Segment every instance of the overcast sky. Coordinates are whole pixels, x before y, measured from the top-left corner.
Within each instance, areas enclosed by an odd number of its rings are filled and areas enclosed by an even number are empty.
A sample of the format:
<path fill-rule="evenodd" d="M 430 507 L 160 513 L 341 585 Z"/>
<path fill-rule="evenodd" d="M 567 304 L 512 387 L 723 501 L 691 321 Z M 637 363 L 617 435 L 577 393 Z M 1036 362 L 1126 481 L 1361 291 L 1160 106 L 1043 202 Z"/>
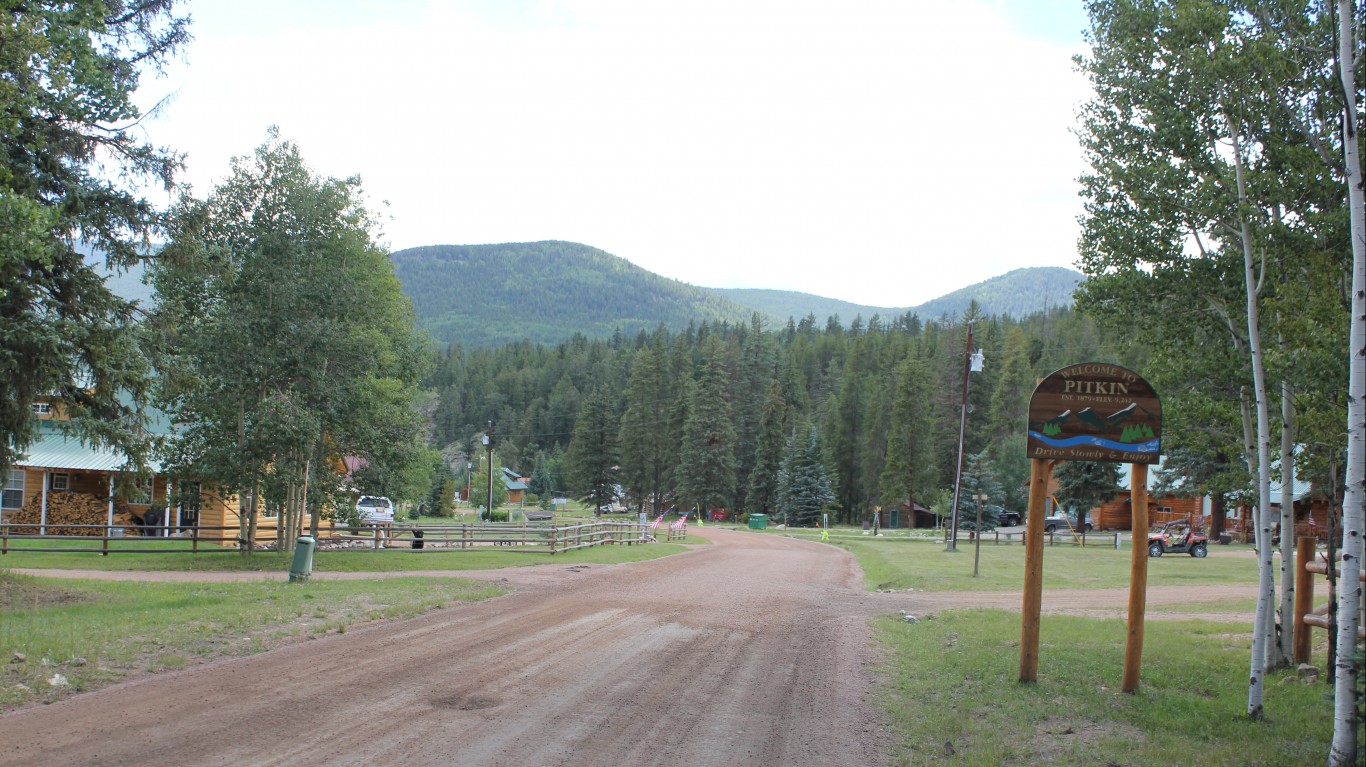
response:
<path fill-rule="evenodd" d="M 1084 164 L 1071 127 L 1088 88 L 1071 63 L 1086 22 L 1081 0 L 785 0 L 779 3 L 730 0 L 188 0 L 195 39 L 164 79 L 145 78 L 140 97 L 146 105 L 171 94 L 169 105 L 146 128 L 152 141 L 188 153 L 186 180 L 201 197 L 227 174 L 231 156 L 249 154 L 275 123 L 320 174 L 361 177 L 368 194 L 387 217 L 382 239 L 392 248 L 566 239 L 601 248 L 659 274 L 697 285 L 797 290 L 874 306 L 910 306 L 1022 266 L 1074 266 L 1079 202 L 1075 180 Z"/>

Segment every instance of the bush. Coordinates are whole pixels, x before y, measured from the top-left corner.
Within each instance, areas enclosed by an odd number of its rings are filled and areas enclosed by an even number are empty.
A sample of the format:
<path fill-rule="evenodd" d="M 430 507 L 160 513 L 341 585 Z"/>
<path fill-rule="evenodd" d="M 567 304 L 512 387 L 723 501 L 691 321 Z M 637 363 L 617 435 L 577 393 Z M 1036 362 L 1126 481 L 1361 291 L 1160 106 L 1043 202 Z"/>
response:
<path fill-rule="evenodd" d="M 485 520 L 489 522 L 508 522 L 509 518 L 510 512 L 505 510 L 496 510 L 485 514 Z"/>

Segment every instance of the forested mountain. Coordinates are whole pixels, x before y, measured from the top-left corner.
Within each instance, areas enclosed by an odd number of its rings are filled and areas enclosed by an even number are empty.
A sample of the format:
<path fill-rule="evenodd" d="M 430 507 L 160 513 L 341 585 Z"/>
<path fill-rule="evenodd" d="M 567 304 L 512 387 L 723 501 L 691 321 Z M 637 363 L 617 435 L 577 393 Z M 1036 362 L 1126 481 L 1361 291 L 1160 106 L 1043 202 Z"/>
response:
<path fill-rule="evenodd" d="M 885 320 L 804 319 L 784 322 L 706 323 L 600 339 L 578 336 L 551 346 L 522 342 L 489 349 L 452 346 L 439 356 L 429 386 L 439 395 L 432 421 L 434 441 L 457 467 L 479 456 L 480 431 L 494 420 L 499 461 L 527 472 L 545 470 L 561 492 L 583 497 L 595 487 L 622 484 L 634 500 L 757 511 L 774 510 L 784 461 L 798 449 L 823 456 L 838 519 L 857 522 L 873 507 L 912 499 L 940 509 L 953 483 L 965 346 L 966 318 L 922 321 L 912 314 Z M 986 353 L 986 371 L 973 375 L 966 451 L 991 462 L 1005 491 L 999 505 L 1022 509 L 1029 465 L 1024 453 L 1028 398 L 1038 378 L 1078 360 L 1112 362 L 1143 369 L 1142 348 L 1103 336 L 1089 318 L 1061 307 L 1020 320 L 979 314 L 973 306 L 974 345 Z"/>
<path fill-rule="evenodd" d="M 913 308 L 877 308 L 792 291 L 701 288 L 655 274 L 601 250 L 576 243 L 547 241 L 531 243 L 427 246 L 396 251 L 391 256 L 405 293 L 412 300 L 420 328 L 426 328 L 439 343 L 458 343 L 467 348 L 494 346 L 515 341 L 554 343 L 578 333 L 590 338 L 605 338 L 618 331 L 629 336 L 662 325 L 675 331 L 701 321 L 746 323 L 754 310 L 777 322 L 813 316 L 822 322 L 833 315 L 846 322 L 878 315 L 885 321 L 910 312 L 925 318 L 962 315 L 974 299 L 983 313 L 1022 317 L 1050 306 L 1068 306 L 1079 275 L 1071 270 L 1052 267 L 1019 269 Z"/>
<path fill-rule="evenodd" d="M 971 302 L 976 300 L 984 313 L 1022 318 L 1058 307 L 1071 307 L 1073 300 L 1073 293 L 1083 278 L 1082 273 L 1063 267 L 1030 267 L 1013 270 L 1003 275 L 971 285 L 915 307 L 914 311 L 923 318 L 937 318 L 943 316 L 961 316 Z"/>
<path fill-rule="evenodd" d="M 976 301 L 983 313 L 1021 318 L 1051 308 L 1071 306 L 1073 292 L 1082 277 L 1081 273 L 1062 267 L 1025 267 L 955 291 L 917 306 L 894 308 L 867 306 L 799 292 L 767 289 L 741 289 L 707 288 L 716 294 L 780 320 L 812 315 L 822 320 L 835 315 L 847 322 L 861 316 L 866 320 L 877 314 L 884 319 L 911 313 L 924 319 L 963 315 L 972 301 Z"/>
<path fill-rule="evenodd" d="M 458 343 L 467 348 L 492 346 L 517 341 L 552 344 L 578 333 L 590 338 L 606 338 L 618 330 L 630 335 L 659 326 L 682 328 L 690 322 L 712 321 L 747 322 L 752 311 L 703 289 L 657 275 L 603 251 L 573 242 L 547 241 L 531 243 L 427 246 L 396 251 L 391 256 L 405 293 L 412 300 L 420 328 L 427 329 L 440 344 Z"/>
<path fill-rule="evenodd" d="M 903 314 L 908 310 L 868 306 L 802 292 L 772 289 L 728 288 L 705 288 L 713 293 L 739 304 L 749 307 L 777 321 L 785 321 L 789 318 L 799 319 L 809 315 L 817 317 L 823 322 L 826 318 L 835 316 L 846 322 L 860 316 L 867 319 L 876 314 L 884 319 Z"/>

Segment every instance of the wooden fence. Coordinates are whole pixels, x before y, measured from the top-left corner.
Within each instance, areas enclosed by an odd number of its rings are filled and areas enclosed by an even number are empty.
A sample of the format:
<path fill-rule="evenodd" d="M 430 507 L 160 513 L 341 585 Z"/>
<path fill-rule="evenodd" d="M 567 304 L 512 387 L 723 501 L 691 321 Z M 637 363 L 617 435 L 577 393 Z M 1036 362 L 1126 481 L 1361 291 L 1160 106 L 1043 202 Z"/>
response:
<path fill-rule="evenodd" d="M 496 547 L 525 552 L 554 553 L 600 545 L 648 543 L 656 540 L 647 527 L 635 522 L 594 521 L 581 524 L 545 526 L 496 523 L 377 527 L 338 527 L 318 542 L 321 549 L 404 549 L 428 551 L 490 550 Z M 125 525 L 60 525 L 63 534 L 32 534 L 33 524 L 0 524 L 0 555 L 13 552 L 82 553 L 196 553 L 235 552 L 240 550 L 239 529 L 235 526 L 184 526 L 168 537 L 132 535 Z M 686 539 L 687 531 L 669 529 L 667 541 Z M 277 528 L 271 525 L 258 525 L 258 532 L 273 534 Z M 264 551 L 272 545 L 257 545 Z"/>
<path fill-rule="evenodd" d="M 1058 530 L 1044 533 L 1046 545 L 1078 545 L 1084 547 L 1089 544 L 1111 546 L 1116 549 L 1120 548 L 1121 537 L 1120 531 L 1104 532 L 1095 532 Z M 1010 545 L 1025 543 L 1026 532 L 1005 533 L 998 529 L 985 532 L 983 536 L 984 541 L 990 540 L 995 546 L 1004 543 Z M 973 542 L 972 531 L 960 531 L 958 539 L 961 543 L 965 539 L 963 534 L 967 533 L 966 542 Z"/>
<path fill-rule="evenodd" d="M 1298 664 L 1308 662 L 1311 654 L 1311 643 L 1310 628 L 1315 627 L 1329 629 L 1332 622 L 1329 614 L 1330 604 L 1313 607 L 1314 576 L 1328 574 L 1328 562 L 1316 555 L 1315 538 L 1306 536 L 1297 539 L 1295 596 L 1292 650 L 1293 661 Z M 1359 616 L 1357 635 L 1359 639 L 1366 639 L 1366 616 Z M 1360 581 L 1366 584 L 1366 570 L 1360 573 Z M 1339 570 L 1334 566 L 1334 574 L 1339 576 Z M 1339 579 L 1338 590 L 1344 588 Z"/>

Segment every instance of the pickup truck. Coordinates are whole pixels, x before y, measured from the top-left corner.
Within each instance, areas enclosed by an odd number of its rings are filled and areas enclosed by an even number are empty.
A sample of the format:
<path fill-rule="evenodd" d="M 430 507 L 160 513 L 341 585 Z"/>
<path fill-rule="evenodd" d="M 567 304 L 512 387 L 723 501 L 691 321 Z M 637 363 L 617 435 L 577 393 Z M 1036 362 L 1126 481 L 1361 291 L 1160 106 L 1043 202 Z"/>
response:
<path fill-rule="evenodd" d="M 1023 523 L 1023 516 L 1021 512 L 1008 510 L 998 506 L 999 507 L 995 507 L 997 516 L 997 525 L 1000 527 L 1009 527 L 1018 526 Z"/>
<path fill-rule="evenodd" d="M 1045 531 L 1050 533 L 1058 530 L 1062 530 L 1068 532 L 1077 530 L 1075 517 L 1059 512 L 1045 518 Z M 1092 523 L 1088 520 L 1085 524 L 1085 531 L 1089 532 L 1094 529 Z"/>

